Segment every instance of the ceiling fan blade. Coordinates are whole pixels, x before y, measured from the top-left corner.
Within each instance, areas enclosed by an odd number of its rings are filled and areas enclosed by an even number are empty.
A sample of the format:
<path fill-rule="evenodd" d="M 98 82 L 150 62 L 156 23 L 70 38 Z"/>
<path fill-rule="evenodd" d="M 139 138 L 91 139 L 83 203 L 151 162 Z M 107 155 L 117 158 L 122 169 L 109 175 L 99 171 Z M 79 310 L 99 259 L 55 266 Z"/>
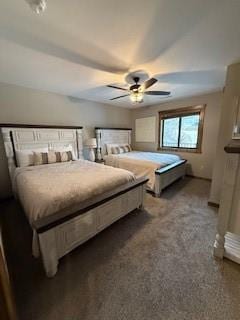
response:
<path fill-rule="evenodd" d="M 157 95 L 166 96 L 170 95 L 171 92 L 167 91 L 145 91 L 144 94 L 149 95 Z"/>
<path fill-rule="evenodd" d="M 148 80 L 144 82 L 142 86 L 144 90 L 150 87 L 158 81 L 158 80 L 154 78 L 152 78 L 148 79 Z"/>
<path fill-rule="evenodd" d="M 113 98 L 112 98 L 108 100 L 113 100 L 125 97 L 130 95 L 131 94 L 127 94 L 125 95 L 120 96 Z"/>
<path fill-rule="evenodd" d="M 107 87 L 108 87 L 121 90 L 128 91 L 128 89 L 119 87 L 112 85 L 107 85 Z"/>

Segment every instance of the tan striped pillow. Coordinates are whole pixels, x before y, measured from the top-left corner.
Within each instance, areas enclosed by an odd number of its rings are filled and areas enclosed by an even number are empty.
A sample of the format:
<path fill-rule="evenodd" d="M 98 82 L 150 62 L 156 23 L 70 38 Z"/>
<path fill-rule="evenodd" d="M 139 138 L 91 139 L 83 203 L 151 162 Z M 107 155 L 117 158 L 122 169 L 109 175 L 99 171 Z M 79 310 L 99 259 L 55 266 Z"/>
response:
<path fill-rule="evenodd" d="M 131 151 L 131 149 L 130 145 L 126 144 L 128 145 L 123 145 L 112 147 L 112 154 L 117 154 L 126 153 Z"/>
<path fill-rule="evenodd" d="M 120 149 L 117 145 L 116 147 L 112 147 L 111 151 L 113 155 L 114 154 L 119 154 L 120 153 Z"/>
<path fill-rule="evenodd" d="M 58 152 L 50 151 L 46 153 L 41 152 L 41 153 L 34 152 L 33 159 L 33 164 L 35 165 L 52 164 L 50 163 L 64 162 L 71 161 L 73 160 L 73 156 L 71 151 L 62 152 Z"/>
<path fill-rule="evenodd" d="M 33 165 L 37 165 L 48 164 L 48 153 L 42 153 L 44 152 L 37 153 L 39 152 L 34 152 L 33 155 Z"/>
<path fill-rule="evenodd" d="M 125 153 L 126 151 L 125 150 L 125 146 L 121 146 L 119 147 L 120 151 L 119 153 L 122 154 L 120 153 Z"/>
<path fill-rule="evenodd" d="M 131 152 L 132 150 L 131 145 L 127 144 L 126 147 L 128 150 L 127 152 Z"/>
<path fill-rule="evenodd" d="M 70 151 L 66 151 L 64 152 L 60 152 L 59 151 L 60 155 L 61 162 L 65 162 L 73 160 L 72 152 Z"/>
<path fill-rule="evenodd" d="M 125 154 L 127 152 L 129 152 L 131 151 L 131 149 L 130 145 L 126 145 L 124 146 L 123 146 Z"/>

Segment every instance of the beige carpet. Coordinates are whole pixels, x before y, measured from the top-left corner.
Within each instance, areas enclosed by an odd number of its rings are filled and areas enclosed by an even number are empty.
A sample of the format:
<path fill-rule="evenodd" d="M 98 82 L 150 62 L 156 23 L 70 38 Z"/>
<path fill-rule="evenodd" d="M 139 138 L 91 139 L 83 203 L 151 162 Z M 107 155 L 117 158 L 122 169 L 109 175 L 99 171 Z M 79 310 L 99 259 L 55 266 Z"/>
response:
<path fill-rule="evenodd" d="M 8 202 L 1 208 L 5 215 L 5 225 L 7 229 L 9 260 L 13 277 L 20 320 L 145 320 L 172 320 L 176 319 L 187 320 L 238 320 L 240 316 L 240 266 L 228 260 L 220 261 L 215 260 L 212 255 L 212 248 L 215 234 L 217 211 L 207 206 L 210 183 L 202 180 L 188 178 L 174 184 L 165 191 L 161 199 L 157 199 L 147 194 L 146 211 L 136 211 L 113 225 L 61 260 L 58 273 L 54 279 L 46 279 L 40 262 L 31 257 L 31 233 L 19 207 L 15 202 Z"/>

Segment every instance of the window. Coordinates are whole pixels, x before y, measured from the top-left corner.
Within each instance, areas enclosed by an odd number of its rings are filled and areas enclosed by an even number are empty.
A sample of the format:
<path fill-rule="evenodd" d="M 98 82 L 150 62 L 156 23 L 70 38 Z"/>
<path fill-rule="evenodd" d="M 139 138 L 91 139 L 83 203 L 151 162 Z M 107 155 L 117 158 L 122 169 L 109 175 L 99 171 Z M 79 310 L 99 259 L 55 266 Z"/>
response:
<path fill-rule="evenodd" d="M 203 131 L 203 125 L 205 106 L 195 106 L 181 109 L 164 111 L 159 113 L 159 143 L 160 149 L 169 150 L 174 150 L 196 152 L 201 152 L 202 135 Z"/>

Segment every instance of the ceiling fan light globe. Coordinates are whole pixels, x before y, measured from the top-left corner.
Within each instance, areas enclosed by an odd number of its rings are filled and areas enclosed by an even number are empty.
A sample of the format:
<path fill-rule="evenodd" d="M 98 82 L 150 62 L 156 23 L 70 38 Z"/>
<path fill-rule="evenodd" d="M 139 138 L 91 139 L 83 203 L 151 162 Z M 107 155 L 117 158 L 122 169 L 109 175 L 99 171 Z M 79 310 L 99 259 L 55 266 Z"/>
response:
<path fill-rule="evenodd" d="M 131 101 L 134 103 L 139 103 L 143 102 L 143 93 L 141 92 L 132 92 L 130 96 Z"/>
<path fill-rule="evenodd" d="M 136 99 L 134 95 L 132 93 L 130 96 L 130 99 L 133 103 L 136 102 Z"/>

